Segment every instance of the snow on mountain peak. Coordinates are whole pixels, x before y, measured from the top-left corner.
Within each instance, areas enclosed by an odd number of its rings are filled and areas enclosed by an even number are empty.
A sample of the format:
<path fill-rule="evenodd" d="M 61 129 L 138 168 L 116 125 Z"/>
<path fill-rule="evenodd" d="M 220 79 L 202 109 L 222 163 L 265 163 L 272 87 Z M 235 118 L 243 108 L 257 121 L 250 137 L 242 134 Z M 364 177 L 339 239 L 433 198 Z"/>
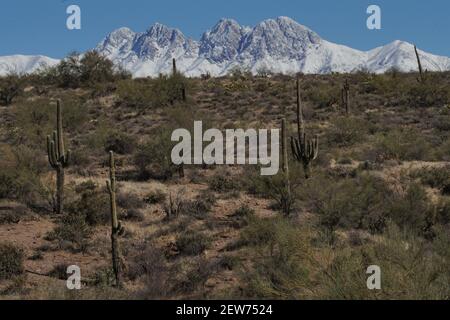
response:
<path fill-rule="evenodd" d="M 43 56 L 37 55 L 39 56 L 17 55 L 13 55 L 9 56 L 4 56 L 0 57 L 0 76 L 4 76 L 11 73 L 17 73 L 21 74 L 34 72 L 41 68 L 46 67 L 52 66 L 56 65 L 59 61 L 55 59 L 53 59 Z"/>
<path fill-rule="evenodd" d="M 239 53 L 240 44 L 245 33 L 245 29 L 234 20 L 230 19 L 221 19 L 211 30 L 204 33 L 201 39 L 199 55 L 214 63 L 222 63 L 234 59 Z"/>
<path fill-rule="evenodd" d="M 112 32 L 96 47 L 97 51 L 131 72 L 135 77 L 156 76 L 160 73 L 171 73 L 171 60 L 176 57 L 178 69 L 188 76 L 198 76 L 203 73 L 209 73 L 214 76 L 227 74 L 232 68 L 239 67 L 257 73 L 261 68 L 277 73 L 293 74 L 298 72 L 311 73 L 350 72 L 365 69 L 379 74 L 393 68 L 406 72 L 417 70 L 417 63 L 413 44 L 398 40 L 366 52 L 326 41 L 313 31 L 288 17 L 281 16 L 274 19 L 267 19 L 252 27 L 244 27 L 232 19 L 223 18 L 211 29 L 203 34 L 199 41 L 188 38 L 179 30 L 156 22 L 146 32 L 137 33 L 128 28 L 121 28 Z M 34 57 L 14 56 L 12 57 L 0 57 L 0 74 L 12 68 L 20 72 L 32 72 L 40 62 L 54 64 L 56 60 L 44 57 Z M 431 71 L 439 71 L 450 70 L 450 58 L 435 55 L 419 50 L 423 67 Z"/>

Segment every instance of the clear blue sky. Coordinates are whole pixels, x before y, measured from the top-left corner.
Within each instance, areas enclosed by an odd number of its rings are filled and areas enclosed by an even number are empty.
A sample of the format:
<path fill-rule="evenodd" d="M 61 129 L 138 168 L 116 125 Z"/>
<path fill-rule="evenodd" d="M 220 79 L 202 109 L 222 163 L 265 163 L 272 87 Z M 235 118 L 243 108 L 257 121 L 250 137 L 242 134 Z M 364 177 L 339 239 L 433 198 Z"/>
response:
<path fill-rule="evenodd" d="M 188 36 L 198 40 L 205 30 L 209 29 L 222 17 L 233 18 L 243 25 L 253 26 L 264 19 L 280 16 L 288 16 L 314 30 L 327 40 L 363 50 L 367 50 L 398 39 L 416 43 L 422 49 L 437 54 L 450 56 L 450 43 L 448 36 L 450 29 L 450 1 L 444 0 L 315 0 L 173 0 L 0 0 L 0 55 L 19 54 L 41 54 L 59 58 L 74 50 L 83 51 L 92 48 L 110 31 L 126 25 L 135 31 L 144 31 L 155 22 L 178 28 Z M 82 31 L 70 31 L 66 29 L 66 7 L 71 4 L 80 5 L 82 12 Z M 369 4 L 378 4 L 382 10 L 382 31 L 369 31 L 366 27 L 366 10 Z"/>

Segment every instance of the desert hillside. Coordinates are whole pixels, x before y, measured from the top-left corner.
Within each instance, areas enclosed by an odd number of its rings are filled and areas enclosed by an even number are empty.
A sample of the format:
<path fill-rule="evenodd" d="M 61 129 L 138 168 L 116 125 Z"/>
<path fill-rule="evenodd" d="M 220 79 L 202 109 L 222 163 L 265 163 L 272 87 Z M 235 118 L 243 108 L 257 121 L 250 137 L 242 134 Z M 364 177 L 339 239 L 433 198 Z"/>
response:
<path fill-rule="evenodd" d="M 273 177 L 261 176 L 258 165 L 173 165 L 170 159 L 172 130 L 179 128 L 192 129 L 194 121 L 202 120 L 204 128 L 231 129 L 264 129 L 281 128 L 282 119 L 286 119 L 288 137 L 297 138 L 297 97 L 295 76 L 261 74 L 255 77 L 238 69 L 223 78 L 186 78 L 179 73 L 152 79 L 132 79 L 124 72 L 113 72 L 107 62 L 95 55 L 80 62 L 66 62 L 37 74 L 22 77 L 13 75 L 0 78 L 1 103 L 0 114 L 0 299 L 214 299 L 270 298 L 279 299 L 450 299 L 450 73 L 425 73 L 421 79 L 418 74 L 392 71 L 382 75 L 366 73 L 298 76 L 306 137 L 310 140 L 318 139 L 317 156 L 310 160 L 307 179 L 303 165 L 287 147 L 289 176 L 282 169 Z M 49 162 L 47 136 L 57 129 L 56 100 L 61 102 L 63 138 L 70 157 L 65 168 L 63 211 L 58 215 L 56 205 L 56 172 Z M 125 231 L 119 238 L 122 286 L 116 286 L 111 257 L 111 226 L 110 197 L 106 185 L 109 175 L 109 150 L 115 153 L 117 215 Z M 68 290 L 66 286 L 66 268 L 72 264 L 81 267 L 83 290 Z M 372 265 L 381 266 L 383 282 L 382 290 L 368 290 L 366 269 Z M 80 73 L 65 72 L 74 66 L 69 63 L 81 64 Z M 9 99 L 3 97 L 13 87 L 18 89 Z"/>

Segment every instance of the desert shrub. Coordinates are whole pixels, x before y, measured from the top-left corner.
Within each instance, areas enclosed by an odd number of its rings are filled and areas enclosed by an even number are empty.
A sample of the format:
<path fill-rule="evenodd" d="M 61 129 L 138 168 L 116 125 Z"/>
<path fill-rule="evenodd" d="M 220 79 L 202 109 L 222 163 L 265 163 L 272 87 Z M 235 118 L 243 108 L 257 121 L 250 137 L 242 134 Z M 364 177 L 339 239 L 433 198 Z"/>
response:
<path fill-rule="evenodd" d="M 199 255 L 205 251 L 210 245 L 211 239 L 203 233 L 195 231 L 188 230 L 178 235 L 175 242 L 180 254 L 185 255 L 192 256 Z"/>
<path fill-rule="evenodd" d="M 125 211 L 121 217 L 125 220 L 132 221 L 141 222 L 145 220 L 145 216 L 143 212 L 141 210 L 134 208 L 126 210 Z"/>
<path fill-rule="evenodd" d="M 244 205 L 240 207 L 232 214 L 232 217 L 235 222 L 234 221 L 234 226 L 238 228 L 241 228 L 247 225 L 249 220 L 250 219 L 255 216 L 255 211 L 252 209 L 247 205 Z"/>
<path fill-rule="evenodd" d="M 208 260 L 202 256 L 192 257 L 175 266 L 173 271 L 174 275 L 174 283 L 172 291 L 174 293 L 194 294 L 194 297 L 199 298 L 204 297 L 206 293 L 205 290 L 205 284 L 215 270 L 216 264 L 212 261 Z"/>
<path fill-rule="evenodd" d="M 141 110 L 152 106 L 153 93 L 148 83 L 143 81 L 128 79 L 130 80 L 124 80 L 119 82 L 117 88 L 117 94 L 122 104 L 127 107 L 134 108 Z"/>
<path fill-rule="evenodd" d="M 115 277 L 113 269 L 110 267 L 103 267 L 96 271 L 94 276 L 93 277 L 93 284 L 98 287 L 105 288 L 112 287 L 115 283 Z"/>
<path fill-rule="evenodd" d="M 425 81 L 425 83 L 416 83 L 407 90 L 406 101 L 410 107 L 441 107 L 449 103 L 450 97 L 450 93 L 447 86 L 443 86 L 442 84 L 434 83 L 431 81 Z"/>
<path fill-rule="evenodd" d="M 327 83 L 316 83 L 309 87 L 306 91 L 304 95 L 306 100 L 310 101 L 319 108 L 324 108 L 329 107 L 339 101 L 340 93 L 340 88 L 335 85 L 331 85 Z"/>
<path fill-rule="evenodd" d="M 249 226 L 242 231 L 241 235 L 248 244 L 252 246 L 252 252 L 256 251 L 258 257 L 258 262 L 254 264 L 253 268 L 249 270 L 245 270 L 244 276 L 245 282 L 243 296 L 247 298 L 271 299 L 301 299 L 306 298 L 311 291 L 309 290 L 312 285 L 309 276 L 309 272 L 314 272 L 309 260 L 310 243 L 309 234 L 306 230 L 300 230 L 288 220 L 284 218 L 270 219 L 258 219 L 256 218 L 251 220 Z"/>
<path fill-rule="evenodd" d="M 72 52 L 65 58 L 55 67 L 52 69 L 47 69 L 46 76 L 51 74 L 52 78 L 51 80 L 55 81 L 58 85 L 64 88 L 76 88 L 81 85 L 81 81 L 80 76 L 81 76 L 80 59 L 78 52 Z"/>
<path fill-rule="evenodd" d="M 156 204 L 163 203 L 165 202 L 167 198 L 167 194 L 162 191 L 163 190 L 157 189 L 153 191 L 152 191 L 145 197 L 144 201 L 149 204 Z"/>
<path fill-rule="evenodd" d="M 7 106 L 11 104 L 15 98 L 21 94 L 23 90 L 24 82 L 24 77 L 14 73 L 11 73 L 3 77 L 0 77 L 0 105 Z"/>
<path fill-rule="evenodd" d="M 88 239 L 91 234 L 91 230 L 85 219 L 82 215 L 74 214 L 65 214 L 60 220 L 58 224 L 53 231 L 49 232 L 46 236 L 46 240 L 51 241 L 58 241 L 60 247 L 65 247 L 65 243 L 69 242 L 71 246 L 70 249 L 75 252 L 84 252 L 87 248 L 88 243 Z"/>
<path fill-rule="evenodd" d="M 213 193 L 205 193 L 197 196 L 195 200 L 189 201 L 185 201 L 183 204 L 182 213 L 199 219 L 203 218 L 209 213 L 216 202 L 216 199 Z"/>
<path fill-rule="evenodd" d="M 125 133 L 118 131 L 113 131 L 108 134 L 104 143 L 104 148 L 105 152 L 113 151 L 114 152 L 121 155 L 130 154 L 134 152 L 136 145 L 135 139 L 131 136 Z"/>
<path fill-rule="evenodd" d="M 430 211 L 429 201 L 423 188 L 415 184 L 405 187 L 405 190 L 392 190 L 383 179 L 369 175 L 361 175 L 354 178 L 337 181 L 324 177 L 313 178 L 302 192 L 301 197 L 306 200 L 313 211 L 318 214 L 318 222 L 330 244 L 334 242 L 334 231 L 338 228 L 367 230 L 373 233 L 382 233 L 386 225 L 386 220 L 391 219 L 401 227 L 410 229 L 419 234 L 423 232 L 426 225 L 427 217 Z"/>
<path fill-rule="evenodd" d="M 14 130 L 11 134 L 15 144 L 25 144 L 36 149 L 36 145 L 42 150 L 46 150 L 46 139 L 47 135 L 51 135 L 56 128 L 56 110 L 54 102 L 45 98 L 39 98 L 32 101 L 24 101 L 17 105 L 14 110 L 14 114 L 16 121 L 16 125 L 19 129 L 16 133 Z M 63 110 L 63 126 L 65 132 L 82 132 L 85 124 L 88 118 L 87 106 L 81 98 L 64 97 L 62 100 Z"/>
<path fill-rule="evenodd" d="M 24 260 L 24 253 L 22 249 L 12 244 L 8 243 L 0 243 L 0 280 L 9 279 L 14 276 L 20 275 L 24 273 L 24 268 L 23 264 Z"/>
<path fill-rule="evenodd" d="M 259 241 L 254 243 L 259 244 L 249 253 L 255 250 L 259 261 L 251 268 L 243 269 L 245 283 L 243 296 L 264 299 L 325 299 L 342 300 L 391 299 L 445 299 L 449 294 L 448 282 L 450 277 L 447 267 L 450 255 L 449 246 L 450 234 L 441 228 L 437 232 L 437 236 L 431 243 L 417 237 L 406 229 L 402 230 L 393 223 L 388 222 L 382 241 L 375 241 L 353 247 L 326 247 L 319 250 L 311 246 L 312 240 L 311 231 L 284 221 L 280 221 L 282 228 L 272 221 L 273 240 L 262 245 Z M 381 266 L 382 274 L 382 290 L 367 290 L 367 268 L 371 265 Z"/>
<path fill-rule="evenodd" d="M 442 225 L 446 225 L 450 224 L 450 200 L 448 199 L 444 199 L 440 201 L 436 207 L 436 221 Z"/>
<path fill-rule="evenodd" d="M 278 223 L 284 223 L 284 220 L 278 219 L 262 219 L 255 217 L 251 217 L 249 220 L 249 225 L 241 232 L 240 236 L 241 242 L 247 245 L 252 246 L 264 246 L 268 245 L 272 246 L 277 236 L 277 230 L 274 226 Z"/>
<path fill-rule="evenodd" d="M 53 268 L 47 275 L 50 277 L 52 277 L 61 280 L 67 280 L 68 276 L 67 272 L 69 265 L 64 263 L 60 264 L 58 264 L 55 266 Z"/>
<path fill-rule="evenodd" d="M 390 217 L 400 228 L 407 228 L 416 233 L 423 233 L 425 230 L 427 221 L 427 217 L 431 214 L 430 209 L 431 211 L 430 203 L 426 191 L 418 184 L 413 183 L 408 186 L 404 193 L 396 197 L 395 201 L 391 204 L 390 213 Z"/>
<path fill-rule="evenodd" d="M 169 193 L 169 199 L 164 203 L 163 208 L 164 213 L 165 212 L 166 216 L 166 220 L 171 220 L 169 219 L 177 218 L 183 212 L 184 208 L 185 201 L 184 200 L 185 193 L 183 189 L 179 189 L 175 194 Z"/>
<path fill-rule="evenodd" d="M 103 225 L 110 222 L 110 202 L 109 195 L 96 187 L 86 186 L 86 189 L 82 190 L 78 190 L 80 195 L 78 199 L 67 205 L 66 211 L 71 215 L 75 215 L 79 217 L 84 220 L 87 225 L 92 226 Z"/>
<path fill-rule="evenodd" d="M 30 102 L 23 102 L 17 105 L 14 110 L 14 114 L 16 121 L 16 125 L 20 128 L 19 132 L 11 132 L 12 138 L 17 144 L 23 143 L 36 145 L 41 147 L 43 151 L 46 143 L 46 136 L 54 130 L 54 125 L 52 111 L 55 112 L 48 99 L 40 98 Z"/>
<path fill-rule="evenodd" d="M 437 160 L 444 161 L 450 161 L 450 139 L 446 139 L 439 147 L 437 147 L 435 152 Z"/>
<path fill-rule="evenodd" d="M 172 177 L 176 170 L 176 169 L 171 160 L 171 155 L 173 144 L 170 138 L 172 133 L 168 130 L 159 130 L 159 132 L 154 132 L 150 141 L 139 146 L 134 156 L 134 163 L 138 170 L 139 178 L 144 179 L 151 177 L 157 179 L 166 180 Z"/>
<path fill-rule="evenodd" d="M 145 203 L 144 202 L 137 194 L 128 192 L 119 191 L 116 196 L 116 200 L 118 205 L 122 208 L 127 209 L 139 209 L 143 208 Z"/>
<path fill-rule="evenodd" d="M 6 206 L 2 205 L 0 205 L 0 225 L 5 224 L 15 224 L 20 222 L 22 218 L 24 218 L 28 213 L 28 209 L 26 206 L 19 204 L 11 203 L 13 204 L 7 204 Z"/>
<path fill-rule="evenodd" d="M 46 192 L 37 174 L 28 170 L 20 168 L 14 168 L 10 170 L 0 172 L 0 198 L 4 198 L 8 199 L 17 200 L 30 206 L 34 206 L 41 203 L 44 203 L 46 198 Z"/>
<path fill-rule="evenodd" d="M 138 252 L 134 257 L 128 267 L 127 275 L 130 280 L 143 279 L 145 286 L 143 290 L 138 295 L 148 299 L 152 299 L 163 298 L 168 292 L 169 271 L 164 253 L 162 250 L 153 245 L 147 245 L 144 247 L 140 248 Z"/>
<path fill-rule="evenodd" d="M 329 132 L 327 136 L 328 140 L 331 145 L 335 145 L 340 147 L 345 146 L 350 146 L 357 143 L 363 141 L 369 129 L 369 126 L 367 122 L 361 119 L 354 117 L 339 117 L 332 120 L 332 124 Z"/>
<path fill-rule="evenodd" d="M 298 187 L 304 179 L 304 176 L 300 167 L 296 164 L 292 164 L 290 170 L 291 197 L 289 197 L 286 186 L 284 175 L 280 169 L 278 174 L 274 176 L 261 176 L 258 168 L 249 169 L 245 174 L 241 182 L 244 188 L 251 194 L 270 199 L 273 200 L 272 209 L 279 210 L 285 214 L 288 215 L 294 212 L 296 205 L 297 194 Z"/>
<path fill-rule="evenodd" d="M 113 63 L 105 57 L 94 51 L 90 51 L 82 55 L 76 52 L 72 52 L 57 65 L 53 67 L 41 70 L 39 76 L 44 82 L 58 85 L 63 88 L 77 88 L 83 86 L 88 86 L 90 87 L 97 83 L 102 83 L 111 82 L 120 79 L 125 79 L 130 77 L 130 75 L 122 70 L 114 67 Z"/>
<path fill-rule="evenodd" d="M 212 191 L 219 192 L 228 192 L 236 190 L 240 188 L 239 184 L 236 180 L 236 179 L 226 172 L 220 172 L 209 179 L 208 183 L 209 187 Z"/>
<path fill-rule="evenodd" d="M 450 194 L 450 166 L 445 166 L 443 167 L 425 168 L 417 170 L 411 173 L 411 176 L 415 178 L 419 178 L 422 183 L 429 186 L 433 188 L 439 189 L 442 193 L 447 195 Z"/>
<path fill-rule="evenodd" d="M 378 161 L 389 160 L 400 160 L 404 161 L 419 160 L 425 160 L 430 159 L 430 150 L 431 148 L 429 142 L 423 137 L 422 133 L 417 130 L 409 128 L 394 129 L 383 135 L 379 135 L 376 143 L 374 149 Z"/>
<path fill-rule="evenodd" d="M 84 168 L 88 166 L 91 162 L 89 156 L 89 152 L 85 149 L 80 149 L 78 148 L 74 150 L 71 150 L 70 157 L 70 165 L 75 166 L 83 167 Z"/>
<path fill-rule="evenodd" d="M 114 65 L 110 60 L 98 53 L 94 51 L 87 51 L 80 60 L 80 81 L 85 85 L 91 85 L 95 83 L 101 83 L 110 82 L 114 80 L 116 75 Z"/>
<path fill-rule="evenodd" d="M 356 250 L 340 250 L 329 266 L 320 274 L 324 275 L 320 282 L 323 286 L 324 290 L 319 293 L 321 297 L 327 299 L 408 299 L 417 300 L 424 299 L 444 299 L 449 293 L 448 283 L 450 274 L 445 271 L 444 265 L 448 262 L 448 256 L 439 255 L 439 251 L 433 248 L 433 254 L 427 254 L 427 243 L 404 230 L 402 231 L 394 225 L 389 225 L 384 241 L 376 242 L 371 245 L 362 247 Z M 364 272 L 370 264 L 380 266 L 382 273 L 382 290 L 367 291 L 366 283 L 367 277 Z"/>
<path fill-rule="evenodd" d="M 182 89 L 187 90 L 187 81 L 179 72 L 174 76 L 161 75 L 157 78 L 148 80 L 137 79 L 135 80 L 125 80 L 118 83 L 117 93 L 122 104 L 126 105 L 128 107 L 135 108 L 141 111 L 153 108 L 165 107 L 173 104 L 178 101 L 178 102 L 182 101 Z"/>

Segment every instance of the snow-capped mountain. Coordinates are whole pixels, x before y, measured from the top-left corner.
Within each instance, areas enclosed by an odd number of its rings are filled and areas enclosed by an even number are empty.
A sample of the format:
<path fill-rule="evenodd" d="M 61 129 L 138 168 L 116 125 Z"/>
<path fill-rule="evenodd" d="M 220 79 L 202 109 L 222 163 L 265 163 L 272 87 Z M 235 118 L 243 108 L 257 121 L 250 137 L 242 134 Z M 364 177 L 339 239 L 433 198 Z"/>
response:
<path fill-rule="evenodd" d="M 36 56 L 14 55 L 11 56 L 4 56 L 0 57 L 0 76 L 4 76 L 10 73 L 31 73 L 42 67 L 56 65 L 60 60 L 53 59 L 43 56 Z"/>
<path fill-rule="evenodd" d="M 208 72 L 214 76 L 226 75 L 235 67 L 246 69 L 256 73 L 260 70 L 290 74 L 298 72 L 309 73 L 352 72 L 364 69 L 372 72 L 381 73 L 393 68 L 406 72 L 417 70 L 417 63 L 413 45 L 405 42 L 396 41 L 385 46 L 365 52 L 329 42 L 321 38 L 317 33 L 287 17 L 281 17 L 263 21 L 252 28 L 242 26 L 232 19 L 222 19 L 210 30 L 204 33 L 198 42 L 185 37 L 179 30 L 156 24 L 145 33 L 135 33 L 128 29 L 118 29 L 111 34 L 95 49 L 132 72 L 134 76 L 151 76 L 171 72 L 171 60 L 176 57 L 179 70 L 190 76 L 197 76 Z M 419 51 L 424 68 L 433 71 L 450 70 L 450 58 L 442 57 Z"/>
<path fill-rule="evenodd" d="M 95 49 L 119 65 L 130 71 L 135 77 L 156 76 L 161 73 L 170 73 L 172 69 L 172 58 L 177 59 L 177 68 L 187 76 L 197 76 L 208 73 L 214 76 L 225 75 L 237 66 L 257 74 L 261 69 L 277 73 L 291 74 L 299 72 L 320 74 L 335 72 L 345 73 L 366 70 L 377 73 L 382 73 L 393 68 L 406 72 L 417 70 L 417 63 L 413 45 L 407 42 L 395 41 L 387 45 L 368 51 L 362 51 L 327 41 L 310 29 L 287 17 L 280 17 L 276 19 L 267 19 L 252 28 L 243 26 L 231 19 L 222 19 L 209 31 L 205 32 L 199 41 L 188 38 L 179 30 L 157 23 L 152 26 L 145 32 L 138 33 L 126 28 L 116 30 L 109 34 Z M 37 64 L 32 61 L 47 60 L 50 65 L 57 62 L 53 59 L 42 57 L 28 57 L 28 63 L 22 62 L 21 58 L 0 57 L 0 75 L 2 71 L 2 62 L 5 61 L 3 69 L 14 64 L 20 72 L 33 72 Z M 419 50 L 424 69 L 431 71 L 439 71 L 450 70 L 450 58 L 435 55 Z"/>
<path fill-rule="evenodd" d="M 199 43 L 191 39 L 186 38 L 181 31 L 157 23 L 144 33 L 136 33 L 127 28 L 122 28 L 112 32 L 97 46 L 96 50 L 111 59 L 114 63 L 123 67 L 137 77 L 144 76 L 152 76 L 169 72 L 172 67 L 172 58 L 176 58 L 181 71 L 182 70 L 193 64 L 198 57 L 199 47 Z"/>

